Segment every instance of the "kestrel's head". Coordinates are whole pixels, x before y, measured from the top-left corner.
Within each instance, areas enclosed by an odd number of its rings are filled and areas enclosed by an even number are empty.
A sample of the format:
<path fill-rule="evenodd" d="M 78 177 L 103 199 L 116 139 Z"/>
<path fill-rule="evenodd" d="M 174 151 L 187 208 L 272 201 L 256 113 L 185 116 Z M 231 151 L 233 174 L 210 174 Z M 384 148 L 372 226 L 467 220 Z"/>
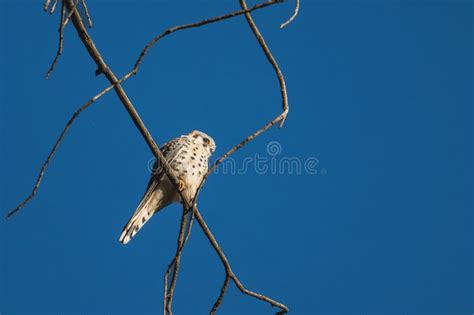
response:
<path fill-rule="evenodd" d="M 216 148 L 216 145 L 213 139 L 209 136 L 203 132 L 197 130 L 193 130 L 188 136 L 189 136 L 195 139 L 200 144 L 209 149 L 210 156 L 215 150 Z"/>

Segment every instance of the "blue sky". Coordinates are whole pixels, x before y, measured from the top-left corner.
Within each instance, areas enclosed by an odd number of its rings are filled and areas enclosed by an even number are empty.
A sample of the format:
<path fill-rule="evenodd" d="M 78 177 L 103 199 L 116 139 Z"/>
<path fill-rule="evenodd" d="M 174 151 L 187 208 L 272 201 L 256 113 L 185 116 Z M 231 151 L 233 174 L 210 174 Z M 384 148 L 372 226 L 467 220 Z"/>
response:
<path fill-rule="evenodd" d="M 260 172 L 252 165 L 242 174 L 217 173 L 209 178 L 199 200 L 201 211 L 228 256 L 237 275 L 247 287 L 285 303 L 294 314 L 470 314 L 474 311 L 473 202 L 473 5 L 472 1 L 303 1 L 299 18 L 284 30 L 277 28 L 292 12 L 292 1 L 255 13 L 255 17 L 287 79 L 291 110 L 283 130 L 273 129 L 233 155 L 236 167 L 257 156 L 278 162 L 286 158 L 317 161 L 311 169 L 291 174 L 283 170 Z M 117 241 L 122 228 L 135 208 L 148 181 L 148 161 L 153 157 L 116 96 L 111 92 L 81 115 L 55 156 L 36 199 L 10 221 L 0 220 L 0 311 L 4 314 L 46 313 L 156 314 L 161 307 L 163 273 L 175 250 L 180 214 L 180 206 L 171 206 L 151 220 L 130 244 L 123 246 Z M 150 52 L 138 75 L 123 85 L 158 143 L 199 128 L 215 138 L 218 156 L 280 112 L 278 81 L 242 17 L 217 25 L 181 32 L 163 40 Z M 71 112 L 108 84 L 103 77 L 94 77 L 95 67 L 71 26 L 66 31 L 65 50 L 50 81 L 43 78 L 57 48 L 57 18 L 44 13 L 40 1 L 0 1 L 1 46 L 0 107 L 1 155 L 0 208 L 4 213 L 29 193 L 42 163 Z M 178 1 L 90 1 L 89 5 L 94 21 L 93 38 L 117 76 L 129 71 L 146 41 L 168 27 L 224 13 L 238 8 L 237 1 L 207 1 Z M 217 296 L 225 272 L 197 224 L 184 254 L 174 305 L 175 314 L 207 314 Z M 221 307 L 221 314 L 272 314 L 277 310 L 241 294 L 232 286 Z M 267 151 L 270 141 L 277 141 L 277 154 Z"/>

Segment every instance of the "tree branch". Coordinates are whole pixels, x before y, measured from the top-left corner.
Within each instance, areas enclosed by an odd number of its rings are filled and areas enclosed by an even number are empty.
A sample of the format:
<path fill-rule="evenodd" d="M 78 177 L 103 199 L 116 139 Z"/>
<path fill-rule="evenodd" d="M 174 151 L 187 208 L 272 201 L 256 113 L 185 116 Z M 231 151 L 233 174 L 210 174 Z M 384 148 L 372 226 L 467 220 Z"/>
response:
<path fill-rule="evenodd" d="M 284 77 L 277 63 L 252 17 L 249 11 L 245 16 L 250 27 L 260 45 L 267 59 L 273 67 L 279 82 L 282 100 L 282 113 L 255 132 L 236 145 L 219 158 L 216 161 L 209 170 L 197 190 L 195 199 L 197 198 L 204 183 L 207 178 L 215 169 L 220 163 L 236 151 L 241 148 L 274 125 L 280 122 L 280 128 L 282 127 L 289 110 L 287 92 Z M 288 312 L 288 308 L 283 304 L 269 298 L 261 294 L 253 292 L 245 288 L 238 278 L 232 271 L 231 267 L 221 248 L 219 246 L 196 206 L 192 209 L 200 225 L 224 265 L 226 273 L 226 277 L 219 296 L 212 309 L 211 314 L 215 313 L 223 299 L 226 291 L 228 279 L 232 279 L 240 291 L 244 294 L 260 299 L 280 308 L 279 314 L 283 314 Z M 248 9 L 245 0 L 239 0 L 243 10 Z"/>
<path fill-rule="evenodd" d="M 97 99 L 99 98 L 108 92 L 118 84 L 123 82 L 132 76 L 136 74 L 142 61 L 147 54 L 150 48 L 156 44 L 161 39 L 172 33 L 182 30 L 198 27 L 208 24 L 220 21 L 234 17 L 275 4 L 280 3 L 282 0 L 274 0 L 258 5 L 256 5 L 247 10 L 241 10 L 211 18 L 201 21 L 173 27 L 170 28 L 161 33 L 153 39 L 144 47 L 131 71 L 118 80 L 117 84 L 112 84 L 103 91 L 99 93 L 101 95 Z M 60 139 L 56 145 L 52 149 L 48 158 L 41 168 L 40 175 L 34 186 L 33 192 L 18 205 L 7 214 L 7 218 L 9 218 L 15 213 L 26 205 L 35 195 L 40 185 L 45 171 L 49 163 L 50 158 L 54 153 L 62 140 L 63 135 L 61 134 Z M 45 4 L 45 10 L 48 10 L 49 2 L 48 0 Z M 69 20 L 75 10 L 71 10 Z M 68 130 L 74 119 L 69 123 L 68 121 Z M 63 21 L 60 24 L 65 25 Z"/>
<path fill-rule="evenodd" d="M 83 111 L 108 92 L 113 89 L 115 85 L 120 83 L 124 81 L 132 75 L 130 74 L 120 79 L 117 83 L 109 85 L 109 86 L 97 94 L 76 110 L 72 115 L 66 124 L 56 142 L 42 166 L 32 191 L 21 203 L 7 213 L 6 218 L 8 219 L 28 203 L 36 194 L 40 186 L 46 170 L 51 160 L 57 149 L 64 139 L 66 134 L 74 122 Z"/>
<path fill-rule="evenodd" d="M 280 25 L 280 27 L 281 29 L 285 27 L 291 23 L 297 16 L 299 12 L 300 4 L 300 0 L 295 0 L 295 7 L 293 15 L 285 22 Z"/>
<path fill-rule="evenodd" d="M 181 254 L 185 244 L 189 237 L 191 231 L 193 218 L 189 218 L 191 212 L 183 206 L 183 211 L 178 238 L 176 254 L 169 265 L 165 274 L 164 283 L 163 311 L 165 315 L 167 314 L 172 315 L 172 303 L 180 267 Z M 171 283 L 168 288 L 168 280 L 169 272 L 173 269 Z"/>
<path fill-rule="evenodd" d="M 180 195 L 181 199 L 186 207 L 190 208 L 191 206 L 183 192 L 178 190 L 178 180 L 174 172 L 164 157 L 158 146 L 148 130 L 142 120 L 128 96 L 123 89 L 114 73 L 108 66 L 96 46 L 89 34 L 85 26 L 79 13 L 75 9 L 71 18 L 79 36 L 91 57 L 97 65 L 100 72 L 104 74 L 111 84 L 114 84 L 114 90 L 129 114 L 132 120 L 156 158 L 160 161 L 164 171 L 175 187 Z M 69 10 L 72 11 L 74 6 L 73 0 L 64 0 Z"/>
<path fill-rule="evenodd" d="M 179 271 L 181 254 L 190 234 L 194 217 L 196 218 L 205 234 L 218 255 L 225 268 L 226 276 L 218 298 L 212 307 L 211 314 L 216 312 L 223 299 L 231 279 L 242 293 L 264 301 L 281 309 L 280 313 L 288 313 L 288 308 L 282 304 L 261 294 L 253 292 L 245 288 L 233 271 L 226 257 L 196 206 L 197 197 L 205 180 L 220 163 L 226 158 L 277 123 L 282 127 L 289 109 L 288 104 L 286 87 L 283 75 L 279 68 L 277 63 L 252 18 L 250 12 L 282 1 L 280 0 L 273 0 L 248 8 L 244 0 L 240 0 L 242 10 L 194 23 L 174 27 L 169 29 L 152 39 L 142 51 L 133 69 L 119 80 L 105 62 L 83 23 L 81 16 L 76 8 L 78 0 L 75 4 L 72 0 L 63 0 L 60 24 L 60 48 L 48 74 L 52 72 L 62 50 L 63 31 L 66 24 L 71 19 L 83 44 L 98 67 L 97 74 L 103 73 L 109 81 L 111 85 L 95 96 L 76 111 L 66 125 L 43 166 L 41 170 L 32 193 L 18 206 L 7 214 L 7 219 L 20 209 L 36 194 L 50 160 L 70 127 L 79 114 L 99 98 L 113 88 L 151 150 L 163 167 L 164 171 L 174 185 L 181 197 L 183 205 L 183 210 L 176 254 L 165 274 L 164 285 L 165 283 L 163 306 L 164 313 L 172 314 L 171 305 Z M 129 98 L 121 86 L 121 83 L 132 75 L 136 74 L 148 50 L 161 39 L 170 34 L 177 31 L 201 26 L 237 16 L 244 14 L 251 29 L 256 37 L 268 60 L 273 67 L 279 81 L 282 98 L 283 112 L 260 129 L 233 147 L 214 163 L 205 176 L 193 199 L 192 207 L 190 202 L 178 188 L 178 181 L 176 176 L 141 119 Z M 92 25 L 85 1 L 81 0 L 90 26 Z M 173 272 L 171 283 L 168 288 L 168 277 L 172 268 Z M 44 7 L 46 11 L 49 7 L 50 0 L 46 0 Z M 58 0 L 55 0 L 49 13 L 53 12 Z M 68 17 L 64 20 L 65 8 L 69 11 Z"/>
<path fill-rule="evenodd" d="M 283 117 L 280 122 L 280 128 L 283 126 L 286 116 L 289 110 L 287 91 L 285 82 L 284 77 L 277 63 L 265 41 L 261 33 L 255 23 L 250 12 L 246 13 L 245 12 L 245 16 L 250 28 L 254 34 L 264 53 L 267 59 L 273 67 L 276 74 L 279 82 L 282 100 L 282 105 L 283 111 L 282 115 Z M 244 10 L 248 9 L 247 5 L 245 0 L 239 0 L 242 9 Z"/>
<path fill-rule="evenodd" d="M 227 274 L 226 274 L 221 290 L 219 295 L 211 310 L 210 314 L 213 315 L 217 312 L 217 310 L 221 303 L 224 297 L 226 290 L 227 290 L 230 279 L 229 275 Z"/>
<path fill-rule="evenodd" d="M 76 10 L 79 3 L 79 0 L 75 0 L 77 1 L 75 2 L 73 8 L 70 10 L 68 15 L 64 21 L 64 26 L 66 26 L 70 19 L 72 15 Z"/>
<path fill-rule="evenodd" d="M 139 116 L 127 95 L 120 84 L 116 84 L 114 89 L 129 113 L 132 119 L 156 157 L 158 158 L 165 172 L 175 186 L 179 193 L 178 180 L 173 171 L 164 157 Z M 241 292 L 267 302 L 287 312 L 288 308 L 282 304 L 271 299 L 265 296 L 251 291 L 245 288 L 239 280 L 233 273 L 225 256 L 198 210 L 194 205 L 195 216 L 206 235 L 221 259 L 227 272 Z M 117 83 L 118 80 L 112 71 L 106 64 L 86 30 L 79 14 L 75 11 L 72 17 L 72 21 L 77 29 L 79 36 L 93 59 L 111 83 Z M 260 34 L 259 41 L 266 55 L 276 70 L 282 86 L 284 117 L 288 111 L 288 107 L 286 99 L 286 90 L 283 77 L 271 53 Z M 186 209 L 190 209 L 191 207 L 189 202 L 184 195 L 180 192 L 181 199 Z M 67 1 L 68 8 L 72 8 L 73 4 L 72 0 L 64 0 Z M 243 11 L 248 9 L 243 1 L 242 7 Z M 259 31 L 254 24 L 254 30 Z M 245 13 L 247 17 L 250 13 Z M 168 311 L 171 309 L 167 307 Z"/>
<path fill-rule="evenodd" d="M 52 62 L 45 76 L 46 80 L 47 78 L 48 80 L 54 69 L 63 51 L 64 31 L 65 26 L 67 22 L 65 22 L 65 14 L 66 8 L 64 4 L 64 2 L 62 2 L 61 6 L 61 10 L 59 28 L 58 30 L 59 34 L 59 42 L 57 51 L 55 57 Z"/>
<path fill-rule="evenodd" d="M 81 0 L 85 15 L 88 22 L 88 27 L 91 28 L 93 27 L 92 19 L 91 19 L 89 11 L 87 6 L 85 0 Z"/>
<path fill-rule="evenodd" d="M 165 37 L 177 31 L 192 28 L 203 26 L 209 24 L 218 22 L 241 15 L 250 13 L 250 12 L 270 6 L 278 3 L 282 3 L 284 0 L 271 0 L 254 6 L 250 8 L 244 8 L 241 10 L 226 14 L 207 19 L 197 22 L 182 25 L 169 28 L 152 39 L 145 47 L 142 51 L 138 59 L 135 64 L 134 70 L 131 71 L 137 72 L 140 65 L 148 50 L 160 40 Z"/>
<path fill-rule="evenodd" d="M 58 0 L 55 0 L 51 7 L 50 12 L 51 15 L 54 14 L 56 6 L 58 2 Z M 47 7 L 49 6 L 49 2 L 51 1 L 47 0 L 45 3 L 45 7 L 47 11 Z"/>
<path fill-rule="evenodd" d="M 44 3 L 43 7 L 44 11 L 48 11 L 50 3 L 50 0 L 46 0 Z"/>
<path fill-rule="evenodd" d="M 236 285 L 239 290 L 244 294 L 248 295 L 266 302 L 273 306 L 279 307 L 284 313 L 288 312 L 288 308 L 283 304 L 261 294 L 253 292 L 245 288 L 238 278 L 234 273 L 228 260 L 211 231 L 207 225 L 204 219 L 195 205 L 193 209 L 196 219 L 200 225 L 203 231 L 210 242 L 212 246 L 218 255 L 225 269 L 226 277 L 229 277 Z M 222 300 L 225 292 L 225 290 L 221 290 L 221 294 L 219 297 L 216 309 L 213 308 L 214 312 L 218 309 L 217 308 Z M 213 305 L 216 306 L 216 304 Z"/>

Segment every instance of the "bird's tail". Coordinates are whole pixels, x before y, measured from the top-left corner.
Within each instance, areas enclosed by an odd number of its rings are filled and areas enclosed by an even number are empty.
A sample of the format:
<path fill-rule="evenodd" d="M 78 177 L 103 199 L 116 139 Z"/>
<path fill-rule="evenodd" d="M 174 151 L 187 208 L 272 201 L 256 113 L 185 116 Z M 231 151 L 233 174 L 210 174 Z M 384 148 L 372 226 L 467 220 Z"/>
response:
<path fill-rule="evenodd" d="M 168 205 L 170 203 L 165 201 L 163 197 L 163 193 L 161 189 L 156 189 L 156 182 L 154 186 L 153 183 L 148 189 L 143 198 L 137 209 L 123 229 L 119 240 L 123 244 L 127 244 L 136 234 L 151 217 L 154 213 Z"/>

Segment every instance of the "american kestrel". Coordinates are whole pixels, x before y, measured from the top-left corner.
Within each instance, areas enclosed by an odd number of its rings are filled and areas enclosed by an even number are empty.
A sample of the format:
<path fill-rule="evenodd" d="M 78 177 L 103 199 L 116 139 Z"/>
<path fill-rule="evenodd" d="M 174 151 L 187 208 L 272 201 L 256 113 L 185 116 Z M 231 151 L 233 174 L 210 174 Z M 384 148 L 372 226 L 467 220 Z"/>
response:
<path fill-rule="evenodd" d="M 214 140 L 203 132 L 195 130 L 188 134 L 171 140 L 160 148 L 165 158 L 175 173 L 179 180 L 179 190 L 184 192 L 187 199 L 191 201 L 208 170 L 208 159 L 215 150 L 216 146 Z M 149 219 L 155 213 L 174 202 L 180 202 L 181 198 L 175 187 L 165 173 L 157 160 L 153 168 L 154 168 L 145 193 L 141 201 L 136 210 L 124 228 L 120 237 L 120 242 L 124 244 L 128 243 Z"/>

